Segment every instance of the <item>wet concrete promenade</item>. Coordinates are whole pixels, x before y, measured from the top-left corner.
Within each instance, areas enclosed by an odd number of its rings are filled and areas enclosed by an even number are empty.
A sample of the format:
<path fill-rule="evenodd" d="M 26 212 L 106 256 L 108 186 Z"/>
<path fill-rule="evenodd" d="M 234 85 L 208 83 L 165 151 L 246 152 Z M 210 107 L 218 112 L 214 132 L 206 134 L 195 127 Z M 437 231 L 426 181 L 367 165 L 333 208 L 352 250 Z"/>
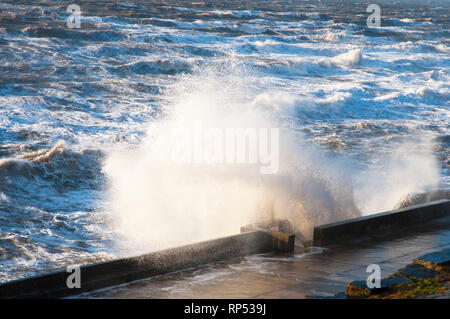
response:
<path fill-rule="evenodd" d="M 162 276 L 147 279 L 121 286 L 79 295 L 74 298 L 301 298 L 306 295 L 327 296 L 345 291 L 347 284 L 354 280 L 367 280 L 366 267 L 371 264 L 378 264 L 381 268 L 381 278 L 391 275 L 398 269 L 412 262 L 413 259 L 426 253 L 450 247 L 450 219 L 446 218 L 434 222 L 424 227 L 410 229 L 402 233 L 350 244 L 330 249 L 312 248 L 304 252 L 299 249 L 295 254 L 287 255 L 273 253 L 249 256 L 206 265 Z"/>

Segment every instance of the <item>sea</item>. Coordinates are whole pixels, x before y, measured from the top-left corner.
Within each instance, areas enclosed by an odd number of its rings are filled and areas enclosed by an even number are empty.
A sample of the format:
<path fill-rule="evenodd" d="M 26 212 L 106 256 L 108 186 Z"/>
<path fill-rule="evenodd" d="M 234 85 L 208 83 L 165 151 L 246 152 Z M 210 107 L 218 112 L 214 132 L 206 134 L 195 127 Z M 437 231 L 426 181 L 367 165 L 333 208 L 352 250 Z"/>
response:
<path fill-rule="evenodd" d="M 195 2 L 180 0 L 88 1 L 10 0 L 0 1 L 0 282 L 31 276 L 70 265 L 97 262 L 238 233 L 240 226 L 270 217 L 288 218 L 307 242 L 313 226 L 394 209 L 410 194 L 450 188 L 450 1 L 431 0 L 257 0 L 237 1 L 199 0 Z M 227 128 L 280 130 L 271 143 L 278 165 L 274 174 L 260 174 L 260 164 L 198 161 L 175 163 L 171 155 L 174 128 L 191 128 L 199 123 L 218 132 Z"/>

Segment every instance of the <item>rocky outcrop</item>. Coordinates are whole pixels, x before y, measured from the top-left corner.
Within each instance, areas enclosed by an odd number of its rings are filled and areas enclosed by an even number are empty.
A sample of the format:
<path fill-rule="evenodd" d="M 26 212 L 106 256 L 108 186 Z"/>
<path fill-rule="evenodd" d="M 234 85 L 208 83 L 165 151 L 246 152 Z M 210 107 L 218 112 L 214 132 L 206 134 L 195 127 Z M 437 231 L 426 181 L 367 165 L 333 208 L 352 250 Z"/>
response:
<path fill-rule="evenodd" d="M 396 271 L 393 275 L 381 280 L 381 287 L 372 289 L 368 288 L 365 281 L 355 281 L 348 284 L 345 295 L 348 298 L 395 299 L 414 298 L 439 298 L 450 299 L 450 248 L 440 251 L 426 254 L 413 260 L 413 263 L 406 266 Z"/>

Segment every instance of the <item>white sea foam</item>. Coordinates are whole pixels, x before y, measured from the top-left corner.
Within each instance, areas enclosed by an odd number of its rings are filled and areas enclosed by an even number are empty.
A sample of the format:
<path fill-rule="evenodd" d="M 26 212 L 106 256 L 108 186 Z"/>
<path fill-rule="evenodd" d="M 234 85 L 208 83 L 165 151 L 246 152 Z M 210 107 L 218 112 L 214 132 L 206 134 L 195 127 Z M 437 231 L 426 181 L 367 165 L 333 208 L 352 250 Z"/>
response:
<path fill-rule="evenodd" d="M 331 62 L 338 65 L 349 66 L 353 66 L 357 65 L 361 63 L 362 55 L 360 50 L 359 49 L 355 49 L 339 55 L 330 59 L 330 63 Z"/>
<path fill-rule="evenodd" d="M 5 193 L 1 192 L 0 193 L 0 202 L 7 203 L 11 202 L 10 201 L 8 197 Z"/>

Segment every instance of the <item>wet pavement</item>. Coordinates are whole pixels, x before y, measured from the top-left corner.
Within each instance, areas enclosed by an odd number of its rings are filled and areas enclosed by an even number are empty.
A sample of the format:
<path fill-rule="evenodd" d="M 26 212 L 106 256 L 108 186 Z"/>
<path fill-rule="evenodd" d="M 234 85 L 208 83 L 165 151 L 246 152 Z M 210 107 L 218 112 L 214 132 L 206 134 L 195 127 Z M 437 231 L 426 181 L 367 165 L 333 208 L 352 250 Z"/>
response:
<path fill-rule="evenodd" d="M 347 284 L 354 280 L 366 280 L 369 274 L 366 270 L 369 264 L 378 264 L 381 269 L 381 277 L 383 278 L 410 263 L 413 259 L 426 253 L 450 247 L 450 218 L 445 218 L 420 228 L 411 229 L 402 233 L 329 249 L 315 248 L 289 255 L 284 254 L 269 254 L 255 255 L 201 266 L 128 284 L 79 295 L 74 298 L 301 298 L 306 295 L 328 296 L 345 291 Z"/>

